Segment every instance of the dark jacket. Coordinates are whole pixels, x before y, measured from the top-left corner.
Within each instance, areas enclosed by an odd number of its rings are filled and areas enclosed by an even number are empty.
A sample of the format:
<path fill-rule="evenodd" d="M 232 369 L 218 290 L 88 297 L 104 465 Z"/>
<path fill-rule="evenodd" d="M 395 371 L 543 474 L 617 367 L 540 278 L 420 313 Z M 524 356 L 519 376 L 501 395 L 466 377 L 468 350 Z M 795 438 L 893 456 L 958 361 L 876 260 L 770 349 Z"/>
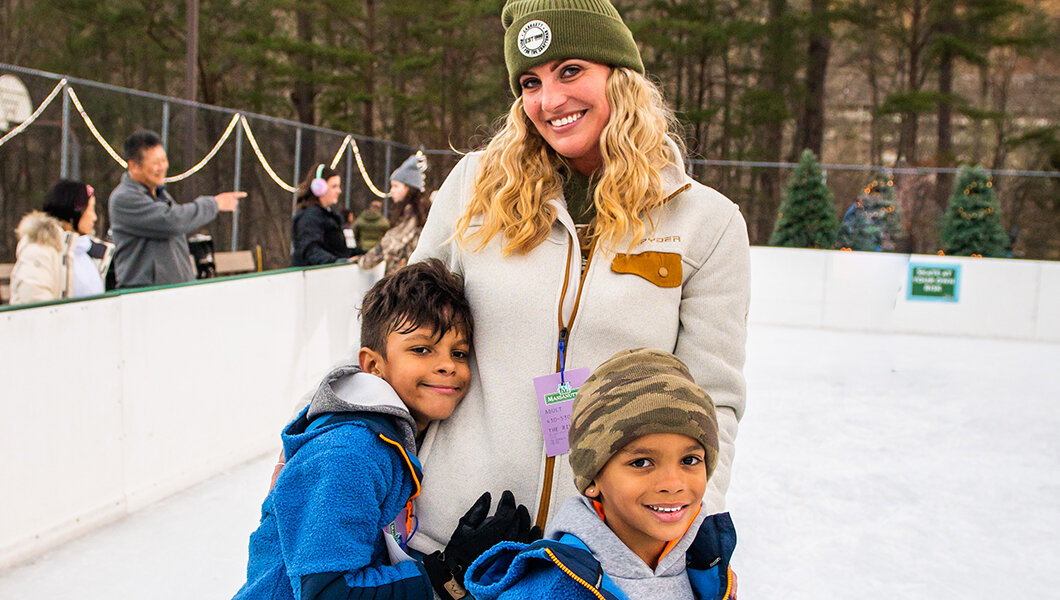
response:
<path fill-rule="evenodd" d="M 371 250 L 379 242 L 390 227 L 389 221 L 381 212 L 371 209 L 365 209 L 356 219 L 354 223 L 354 236 L 358 246 L 365 251 Z"/>
<path fill-rule="evenodd" d="M 168 192 L 160 187 L 155 197 L 145 185 L 134 181 L 126 171 L 110 196 L 108 206 L 112 236 L 116 246 L 113 259 L 118 286 L 123 288 L 178 283 L 195 280 L 196 274 L 191 261 L 186 235 L 210 222 L 217 216 L 218 208 L 215 199 L 210 196 L 200 197 L 189 203 L 178 204 Z"/>
<path fill-rule="evenodd" d="M 292 228 L 292 249 L 291 266 L 307 266 L 343 262 L 353 254 L 347 246 L 343 231 L 341 217 L 320 205 L 312 204 L 298 210 L 294 217 Z"/>
<path fill-rule="evenodd" d="M 247 581 L 235 596 L 238 600 L 279 599 L 349 600 L 375 598 L 405 598 L 409 600 L 432 600 L 433 590 L 421 563 L 399 555 L 401 542 L 384 536 L 409 533 L 411 518 L 403 519 L 419 489 L 419 465 L 415 457 L 414 420 L 386 381 L 352 367 L 338 367 L 324 378 L 310 404 L 282 433 L 286 464 L 262 506 L 260 526 L 250 537 Z"/>

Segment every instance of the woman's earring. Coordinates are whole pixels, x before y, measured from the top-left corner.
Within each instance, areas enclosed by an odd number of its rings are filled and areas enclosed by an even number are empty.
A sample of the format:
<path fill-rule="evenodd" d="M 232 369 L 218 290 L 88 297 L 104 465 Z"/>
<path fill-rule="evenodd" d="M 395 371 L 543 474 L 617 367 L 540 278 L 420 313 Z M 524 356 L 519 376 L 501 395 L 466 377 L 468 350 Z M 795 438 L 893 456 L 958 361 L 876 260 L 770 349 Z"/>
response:
<path fill-rule="evenodd" d="M 589 486 L 591 487 L 586 488 L 585 493 L 586 496 L 592 498 L 596 496 L 597 494 L 595 487 Z"/>

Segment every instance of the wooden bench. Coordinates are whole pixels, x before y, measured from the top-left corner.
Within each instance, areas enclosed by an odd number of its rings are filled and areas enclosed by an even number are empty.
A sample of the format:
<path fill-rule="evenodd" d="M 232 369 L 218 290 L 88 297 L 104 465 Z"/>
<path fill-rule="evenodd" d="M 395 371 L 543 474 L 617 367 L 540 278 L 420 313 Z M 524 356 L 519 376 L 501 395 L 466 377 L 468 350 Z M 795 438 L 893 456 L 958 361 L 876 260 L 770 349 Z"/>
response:
<path fill-rule="evenodd" d="M 216 276 L 223 276 L 261 271 L 261 266 L 254 251 L 248 250 L 243 251 L 225 252 L 214 252 L 214 259 Z"/>
<path fill-rule="evenodd" d="M 10 278 L 14 265 L 13 263 L 0 263 L 0 305 L 9 304 L 11 296 L 10 283 Z"/>

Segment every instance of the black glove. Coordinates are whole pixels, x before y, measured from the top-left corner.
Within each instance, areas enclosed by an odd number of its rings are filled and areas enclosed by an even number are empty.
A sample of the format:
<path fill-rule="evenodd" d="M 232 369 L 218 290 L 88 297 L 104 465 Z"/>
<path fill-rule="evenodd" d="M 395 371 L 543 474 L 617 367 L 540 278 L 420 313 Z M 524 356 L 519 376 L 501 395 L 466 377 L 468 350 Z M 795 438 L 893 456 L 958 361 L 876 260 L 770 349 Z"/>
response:
<path fill-rule="evenodd" d="M 434 588 L 441 598 L 462 598 L 466 593 L 462 585 L 464 574 L 469 566 L 482 554 L 501 541 L 533 542 L 541 537 L 541 528 L 530 526 L 530 514 L 524 505 L 516 506 L 514 496 L 511 491 L 505 490 L 494 515 L 488 516 L 491 503 L 490 492 L 484 492 L 460 520 L 443 552 L 436 552 L 425 557 L 423 563 Z"/>

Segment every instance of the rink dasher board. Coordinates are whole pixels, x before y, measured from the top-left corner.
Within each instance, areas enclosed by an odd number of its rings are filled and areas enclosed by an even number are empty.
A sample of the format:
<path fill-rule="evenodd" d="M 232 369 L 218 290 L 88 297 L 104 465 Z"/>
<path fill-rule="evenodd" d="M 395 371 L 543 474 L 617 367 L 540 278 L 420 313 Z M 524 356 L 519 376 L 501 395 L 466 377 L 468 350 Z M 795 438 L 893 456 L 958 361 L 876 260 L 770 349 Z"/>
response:
<path fill-rule="evenodd" d="M 0 364 L 4 364 L 3 449 L 11 459 L 0 463 L 0 479 L 11 492 L 0 496 L 0 568 L 15 564 L 273 449 L 278 450 L 278 432 L 295 412 L 297 402 L 331 364 L 349 355 L 359 333 L 355 305 L 382 272 L 350 266 L 287 272 L 0 312 Z"/>
<path fill-rule="evenodd" d="M 751 248 L 752 288 L 749 322 L 839 330 L 991 338 L 1060 343 L 1060 263 L 1041 261 L 780 248 L 755 247 Z M 911 270 L 920 265 L 950 267 L 959 273 L 956 283 L 956 298 L 947 302 L 930 301 L 910 295 Z"/>

